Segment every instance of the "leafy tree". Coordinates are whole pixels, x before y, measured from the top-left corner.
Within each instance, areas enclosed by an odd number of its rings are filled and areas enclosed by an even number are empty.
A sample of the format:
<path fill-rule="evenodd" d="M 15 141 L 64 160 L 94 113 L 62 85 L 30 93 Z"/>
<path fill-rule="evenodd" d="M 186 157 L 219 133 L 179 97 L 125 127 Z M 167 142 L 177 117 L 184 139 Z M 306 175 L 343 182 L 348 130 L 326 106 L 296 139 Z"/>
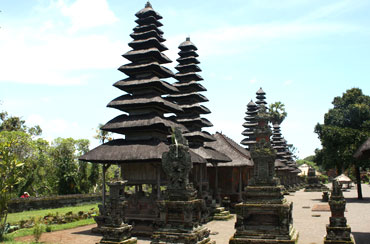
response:
<path fill-rule="evenodd" d="M 4 232 L 7 215 L 8 203 L 10 199 L 14 193 L 14 190 L 18 184 L 23 172 L 22 169 L 25 161 L 26 161 L 32 156 L 29 152 L 30 143 L 31 139 L 29 135 L 23 132 L 19 131 L 1 131 L 0 134 L 0 239 L 2 241 Z"/>
<path fill-rule="evenodd" d="M 94 138 L 97 139 L 103 144 L 107 141 L 108 141 L 112 140 L 112 136 L 111 138 L 112 133 L 107 131 L 101 130 L 101 128 L 103 125 L 104 124 L 99 124 L 97 129 L 96 130 L 96 136 L 95 134 Z"/>
<path fill-rule="evenodd" d="M 77 180 L 78 188 L 80 193 L 88 193 L 91 185 L 88 179 L 88 163 L 83 161 L 78 161 L 78 176 Z M 79 140 L 75 140 L 76 149 L 77 151 L 76 155 L 76 159 L 89 151 L 89 140 L 85 139 L 81 139 Z"/>
<path fill-rule="evenodd" d="M 317 124 L 315 127 L 315 133 L 317 133 L 322 145 L 322 149 L 316 151 L 315 161 L 323 166 L 325 169 L 336 168 L 339 173 L 349 168 L 353 165 L 355 166 L 356 176 L 358 191 L 358 198 L 362 199 L 361 183 L 360 176 L 360 167 L 369 167 L 369 161 L 361 161 L 353 159 L 353 155 L 358 148 L 370 135 L 370 97 L 363 94 L 361 89 L 357 88 L 348 89 L 341 97 L 335 97 L 332 103 L 335 106 L 327 112 L 324 117 L 324 124 Z"/>
<path fill-rule="evenodd" d="M 57 183 L 57 192 L 62 195 L 67 194 L 74 194 L 82 192 L 87 192 L 89 188 L 87 177 L 87 164 L 83 162 L 78 163 L 78 157 L 87 152 L 88 151 L 89 141 L 85 139 L 75 140 L 72 138 L 58 138 L 53 141 L 51 151 L 52 160 L 54 165 L 56 169 Z"/>
<path fill-rule="evenodd" d="M 91 187 L 93 187 L 93 189 L 94 193 L 96 188 L 97 188 L 99 180 L 100 174 L 100 165 L 96 163 L 93 163 L 91 167 L 91 169 L 90 173 L 88 177 L 88 181 L 90 182 Z"/>
<path fill-rule="evenodd" d="M 286 117 L 287 116 L 287 112 L 285 110 L 285 105 L 279 101 L 269 105 L 270 120 L 271 120 L 272 124 L 278 123 L 276 124 L 281 124 Z"/>
<path fill-rule="evenodd" d="M 18 190 L 18 194 L 19 196 L 26 191 L 36 196 L 45 195 L 56 194 L 55 182 L 55 178 L 54 176 L 55 170 L 52 166 L 50 154 L 49 155 L 50 148 L 49 144 L 46 140 L 39 138 L 39 139 L 31 141 L 32 148 L 31 148 L 33 156 L 24 166 L 24 172 L 22 180 L 21 178 L 20 186 Z"/>
<path fill-rule="evenodd" d="M 65 194 L 74 194 L 78 193 L 77 184 L 77 165 L 75 159 L 75 151 L 76 151 L 74 139 L 70 138 L 58 138 L 53 141 L 51 151 L 51 155 L 53 159 L 53 163 L 56 169 L 56 174 L 58 182 L 57 183 L 57 188 L 58 194 L 64 195 Z"/>
<path fill-rule="evenodd" d="M 32 135 L 37 136 L 41 135 L 42 133 L 42 129 L 37 125 L 33 127 L 30 127 L 30 128 L 25 125 L 25 121 L 23 120 L 19 117 L 13 116 L 9 116 L 7 112 L 1 112 L 0 115 L 0 121 L 1 119 L 0 127 L 0 131 L 19 131 L 26 132 Z"/>

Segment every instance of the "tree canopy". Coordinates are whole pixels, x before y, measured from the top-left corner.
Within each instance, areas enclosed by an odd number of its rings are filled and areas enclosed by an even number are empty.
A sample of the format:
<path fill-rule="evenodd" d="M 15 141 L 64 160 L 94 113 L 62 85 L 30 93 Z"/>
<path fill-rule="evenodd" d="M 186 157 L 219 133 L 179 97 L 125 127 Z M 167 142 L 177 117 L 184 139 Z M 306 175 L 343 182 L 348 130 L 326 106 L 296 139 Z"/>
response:
<path fill-rule="evenodd" d="M 276 124 L 280 124 L 283 122 L 287 115 L 287 113 L 285 110 L 285 106 L 282 102 L 278 101 L 269 105 L 269 109 L 270 119 L 272 123 L 273 124 L 278 123 Z"/>
<path fill-rule="evenodd" d="M 358 88 L 354 88 L 347 90 L 340 98 L 339 96 L 334 98 L 332 104 L 335 106 L 327 112 L 324 117 L 324 124 L 317 124 L 315 127 L 315 133 L 317 133 L 322 145 L 322 150 L 317 149 L 316 152 L 315 161 L 326 169 L 335 168 L 337 169 L 339 173 L 347 169 L 351 166 L 360 167 L 367 167 L 369 162 L 367 161 L 359 161 L 354 159 L 353 155 L 359 147 L 370 135 L 370 97 L 362 93 L 362 90 Z"/>

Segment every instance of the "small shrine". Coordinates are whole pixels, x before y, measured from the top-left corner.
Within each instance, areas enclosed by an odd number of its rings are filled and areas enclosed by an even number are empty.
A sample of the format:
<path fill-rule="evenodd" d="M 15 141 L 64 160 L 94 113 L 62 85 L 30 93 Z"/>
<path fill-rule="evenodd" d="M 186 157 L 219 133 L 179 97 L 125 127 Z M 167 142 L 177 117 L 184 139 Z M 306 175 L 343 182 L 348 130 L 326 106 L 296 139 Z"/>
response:
<path fill-rule="evenodd" d="M 271 131 L 268 124 L 269 116 L 266 111 L 265 104 L 263 100 L 264 93 L 261 88 L 257 93 L 258 105 L 258 111 L 255 120 L 256 125 L 253 131 L 255 142 L 249 144 L 251 156 L 254 162 L 253 176 L 248 185 L 244 190 L 245 198 L 244 202 L 235 205 L 235 209 L 237 216 L 237 220 L 235 224 L 236 233 L 230 239 L 229 244 L 236 244 L 259 243 L 269 244 L 286 243 L 296 243 L 298 238 L 298 234 L 293 227 L 292 211 L 293 205 L 285 199 L 282 191 L 283 187 L 279 184 L 279 180 L 275 176 L 275 169 L 274 164 L 276 156 L 276 152 L 271 146 L 270 141 Z"/>
<path fill-rule="evenodd" d="M 304 191 L 309 192 L 319 192 L 326 191 L 330 190 L 326 186 L 322 184 L 316 174 L 316 170 L 314 168 L 310 167 L 308 170 L 307 177 L 307 183 L 306 187 Z"/>
<path fill-rule="evenodd" d="M 324 238 L 324 244 L 353 244 L 355 243 L 351 233 L 351 228 L 347 225 L 347 221 L 344 215 L 346 203 L 341 189 L 341 185 L 336 179 L 332 183 L 332 189 L 329 204 L 331 212 L 331 217 L 329 217 L 330 224 L 326 226 L 327 235 Z"/>
<path fill-rule="evenodd" d="M 124 188 L 126 181 L 119 180 L 116 178 L 118 180 L 111 182 L 107 183 L 110 192 L 108 200 L 103 209 L 101 204 L 99 206 L 101 215 L 93 217 L 98 225 L 97 229 L 103 236 L 99 244 L 137 244 L 137 238 L 131 237 L 132 226 L 124 223 L 123 221 L 124 213 L 124 209 L 127 203 L 124 197 Z"/>
<path fill-rule="evenodd" d="M 163 153 L 162 162 L 162 166 L 168 179 L 167 189 L 165 196 L 165 200 L 160 200 L 157 202 L 160 212 L 160 220 L 156 223 L 161 227 L 153 233 L 151 240 L 151 244 L 165 243 L 180 244 L 210 244 L 215 242 L 210 240 L 210 231 L 201 224 L 201 210 L 205 203 L 203 199 L 196 199 L 197 192 L 189 181 L 189 174 L 193 166 L 187 141 L 182 135 L 179 129 L 174 129 L 172 137 L 172 143 L 168 152 Z"/>

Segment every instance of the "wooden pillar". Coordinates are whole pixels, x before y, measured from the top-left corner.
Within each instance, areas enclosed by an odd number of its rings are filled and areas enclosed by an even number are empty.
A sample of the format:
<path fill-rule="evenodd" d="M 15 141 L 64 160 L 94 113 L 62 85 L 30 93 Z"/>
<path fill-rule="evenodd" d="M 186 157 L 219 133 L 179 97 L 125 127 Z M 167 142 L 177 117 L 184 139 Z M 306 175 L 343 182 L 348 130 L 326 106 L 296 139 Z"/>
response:
<path fill-rule="evenodd" d="M 160 168 L 159 165 L 156 169 L 157 185 L 157 197 L 159 200 L 161 196 L 161 192 L 160 185 L 161 187 L 160 174 Z"/>
<path fill-rule="evenodd" d="M 217 163 L 214 164 L 215 168 L 215 196 L 216 202 L 220 203 L 219 199 L 218 186 L 218 167 Z"/>
<path fill-rule="evenodd" d="M 242 183 L 243 185 L 242 176 L 242 167 L 239 167 L 239 194 L 238 201 L 241 202 L 242 200 Z"/>
<path fill-rule="evenodd" d="M 102 179 L 103 179 L 102 200 L 103 209 L 105 210 L 106 198 L 106 177 L 105 179 L 107 169 L 110 167 L 110 164 L 103 164 L 103 172 Z"/>
<path fill-rule="evenodd" d="M 200 196 L 202 196 L 203 184 L 203 178 L 202 174 L 203 170 L 203 166 L 202 164 L 198 164 L 200 165 L 199 169 L 200 167 L 200 177 L 199 175 L 200 181 L 199 179 L 200 185 L 199 190 Z"/>

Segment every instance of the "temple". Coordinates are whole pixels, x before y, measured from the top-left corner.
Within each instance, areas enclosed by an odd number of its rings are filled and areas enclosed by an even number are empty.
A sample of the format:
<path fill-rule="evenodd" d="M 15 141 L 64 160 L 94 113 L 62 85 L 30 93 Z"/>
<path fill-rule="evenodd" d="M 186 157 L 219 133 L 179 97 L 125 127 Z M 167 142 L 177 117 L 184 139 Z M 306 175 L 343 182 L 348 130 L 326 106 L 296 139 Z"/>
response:
<path fill-rule="evenodd" d="M 162 154 L 168 150 L 168 137 L 172 128 L 177 127 L 184 131 L 188 131 L 184 126 L 166 117 L 165 114 L 183 112 L 182 107 L 162 97 L 166 94 L 178 92 L 177 88 L 162 80 L 174 76 L 173 72 L 162 65 L 172 61 L 162 52 L 168 49 L 164 44 L 163 32 L 158 28 L 163 25 L 158 21 L 163 17 L 154 10 L 148 1 L 143 9 L 136 13 L 137 20 L 135 21 L 138 25 L 133 30 L 131 36 L 133 41 L 128 44 L 132 49 L 122 56 L 131 62 L 122 66 L 117 69 L 129 77 L 117 82 L 113 85 L 127 94 L 114 98 L 107 106 L 122 111 L 122 114 L 107 122 L 101 129 L 122 135 L 122 139 L 116 139 L 103 144 L 83 155 L 80 159 L 86 161 L 104 164 L 106 169 L 110 164 L 115 163 L 120 165 L 122 178 L 127 181 L 126 185 L 134 187 L 135 193 L 127 195 L 127 206 L 125 210 L 125 219 L 130 223 L 135 223 L 133 230 L 134 235 L 151 234 L 154 228 L 153 223 L 158 219 L 159 213 L 156 201 L 161 198 L 161 186 L 166 184 L 166 178 L 161 166 Z M 193 161 L 206 162 L 202 158 L 191 152 Z"/>

